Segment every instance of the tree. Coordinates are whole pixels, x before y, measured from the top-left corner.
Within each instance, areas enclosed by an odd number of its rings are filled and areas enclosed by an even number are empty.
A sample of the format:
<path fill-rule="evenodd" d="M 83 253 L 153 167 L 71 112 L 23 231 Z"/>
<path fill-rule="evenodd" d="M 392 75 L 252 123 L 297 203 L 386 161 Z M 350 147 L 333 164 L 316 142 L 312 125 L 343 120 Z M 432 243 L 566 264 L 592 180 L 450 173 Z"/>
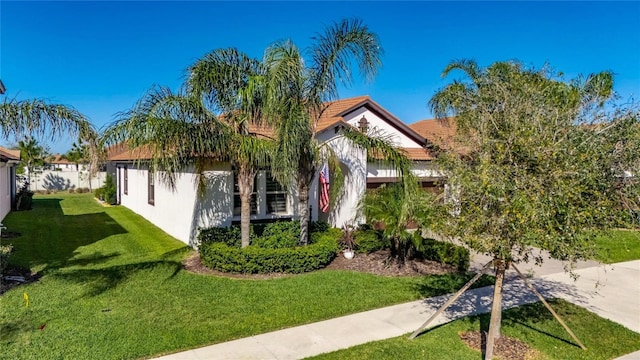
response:
<path fill-rule="evenodd" d="M 405 259 L 411 259 L 415 250 L 423 250 L 422 243 L 421 230 L 429 227 L 435 217 L 434 213 L 437 209 L 432 206 L 434 199 L 432 195 L 423 190 L 419 189 L 409 192 L 410 196 L 408 197 L 403 183 L 384 184 L 378 189 L 369 190 L 361 202 L 366 217 L 369 222 L 383 226 L 383 235 L 389 242 L 391 246 L 391 257 L 395 259 L 400 263 L 404 263 Z M 408 229 L 414 229 L 414 232 L 409 232 Z"/>
<path fill-rule="evenodd" d="M 24 140 L 19 141 L 16 147 L 20 150 L 22 160 L 24 161 L 24 171 L 25 175 L 30 176 L 31 172 L 34 167 L 44 165 L 45 159 L 48 155 L 47 149 L 39 144 L 36 139 L 29 138 Z"/>
<path fill-rule="evenodd" d="M 77 135 L 81 139 L 93 144 L 90 148 L 90 152 L 92 159 L 96 150 L 95 144 L 95 129 L 86 117 L 78 111 L 71 107 L 59 104 L 49 104 L 42 100 L 9 100 L 5 98 L 0 104 L 0 135 L 5 138 L 12 136 L 27 139 L 24 144 L 26 152 L 21 155 L 29 157 L 28 152 L 36 148 L 29 149 L 31 145 L 37 145 L 36 143 L 30 144 L 34 137 L 43 137 L 47 136 L 54 139 L 64 135 Z"/>
<path fill-rule="evenodd" d="M 269 98 L 278 97 L 275 101 L 269 102 L 270 119 L 275 130 L 278 144 L 277 157 L 273 171 L 282 183 L 295 183 L 298 189 L 300 225 L 300 245 L 308 244 L 309 194 L 310 187 L 319 167 L 328 160 L 333 178 L 339 178 L 340 170 L 336 159 L 327 159 L 332 156 L 330 149 L 314 139 L 316 127 L 320 118 L 332 101 L 338 99 L 338 85 L 348 86 L 352 83 L 351 64 L 355 62 L 364 78 L 371 81 L 381 63 L 383 51 L 375 34 L 359 20 L 345 19 L 327 28 L 324 33 L 313 38 L 313 43 L 305 52 L 310 55 L 310 61 L 305 61 L 301 51 L 292 41 L 285 41 L 274 44 L 265 52 L 264 63 L 269 72 L 268 83 L 268 94 Z M 408 163 L 401 152 L 388 141 L 373 132 L 366 134 L 350 129 L 344 129 L 343 135 L 362 148 L 369 151 L 376 147 L 378 155 L 382 155 L 382 159 L 391 162 L 396 161 L 400 176 L 409 169 Z M 332 185 L 333 198 L 340 187 Z"/>
<path fill-rule="evenodd" d="M 456 80 L 436 93 L 430 101 L 431 108 L 442 121 L 452 121 L 447 117 L 453 115 L 458 129 L 457 145 L 463 152 L 443 154 L 438 161 L 447 175 L 452 201 L 444 204 L 451 215 L 440 229 L 444 234 L 458 239 L 474 250 L 492 256 L 496 274 L 496 281 L 486 354 L 489 360 L 492 356 L 494 342 L 500 335 L 502 285 L 506 269 L 531 257 L 533 246 L 547 250 L 553 258 L 572 262 L 589 256 L 595 229 L 611 226 L 621 194 L 618 187 L 622 159 L 611 150 L 624 144 L 624 131 L 610 131 L 618 127 L 618 123 L 602 116 L 604 102 L 612 96 L 613 74 L 604 72 L 566 81 L 548 69 L 529 69 L 516 62 L 498 62 L 482 69 L 474 61 L 457 61 L 447 65 L 442 76 L 461 69 L 467 80 Z"/>
<path fill-rule="evenodd" d="M 61 157 L 71 162 L 76 165 L 76 170 L 79 171 L 79 164 L 86 162 L 86 156 L 87 150 L 86 145 L 79 145 L 74 141 L 70 150 Z"/>
<path fill-rule="evenodd" d="M 125 142 L 131 148 L 143 147 L 151 151 L 152 155 L 149 164 L 149 171 L 161 170 L 165 175 L 164 179 L 170 187 L 174 187 L 177 174 L 189 166 L 194 166 L 198 177 L 199 194 L 203 194 L 206 189 L 204 173 L 213 161 L 229 161 L 237 172 L 241 203 L 241 238 L 243 247 L 249 246 L 250 203 L 254 179 L 258 169 L 268 164 L 273 147 L 270 140 L 258 137 L 250 131 L 249 126 L 257 124 L 261 121 L 257 88 L 253 88 L 259 75 L 259 63 L 234 49 L 219 49 L 207 54 L 188 69 L 189 78 L 183 92 L 174 94 L 169 89 L 156 87 L 152 89 L 129 111 L 119 114 L 118 119 L 102 133 L 102 143 Z M 215 115 L 214 109 L 220 111 L 221 115 Z"/>

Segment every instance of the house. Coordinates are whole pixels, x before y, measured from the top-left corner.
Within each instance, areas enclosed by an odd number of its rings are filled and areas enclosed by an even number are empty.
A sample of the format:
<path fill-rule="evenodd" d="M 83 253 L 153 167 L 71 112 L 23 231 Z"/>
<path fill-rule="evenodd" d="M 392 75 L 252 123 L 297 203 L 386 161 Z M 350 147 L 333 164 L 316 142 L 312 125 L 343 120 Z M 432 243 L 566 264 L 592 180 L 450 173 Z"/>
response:
<path fill-rule="evenodd" d="M 359 222 L 363 220 L 358 208 L 358 203 L 367 189 L 376 188 L 383 184 L 397 181 L 396 170 L 373 159 L 368 159 L 366 152 L 353 146 L 341 133 L 343 126 L 352 126 L 362 130 L 373 129 L 392 138 L 396 145 L 402 148 L 413 162 L 413 171 L 420 179 L 424 187 L 434 187 L 441 176 L 432 166 L 434 156 L 431 150 L 434 144 L 427 139 L 431 137 L 435 140 L 440 135 L 450 135 L 454 130 L 448 129 L 435 120 L 427 120 L 408 126 L 366 95 L 337 101 L 330 103 L 317 123 L 315 139 L 332 148 L 340 161 L 341 171 L 345 174 L 344 195 L 337 204 L 331 204 L 327 213 L 319 210 L 319 183 L 317 175 L 311 187 L 310 196 L 311 219 L 328 221 L 333 226 L 340 227 L 349 222 Z M 150 172 L 143 161 L 151 158 L 151 152 L 144 148 L 126 149 L 121 147 L 118 152 L 112 149 L 109 159 L 116 176 L 118 203 L 133 210 L 171 235 L 188 244 L 193 245 L 199 228 L 214 226 L 227 226 L 240 221 L 240 199 L 233 171 L 229 163 L 221 162 L 214 164 L 207 173 L 207 190 L 205 196 L 198 196 L 196 188 L 196 172 L 190 168 L 179 175 L 173 190 L 161 181 L 162 174 Z M 275 221 L 281 219 L 296 219 L 298 215 L 296 188 L 281 186 L 267 170 L 258 172 L 255 182 L 251 216 L 251 221 Z M 255 128 L 250 130 L 259 136 L 265 129 Z"/>
<path fill-rule="evenodd" d="M 85 169 L 85 164 L 76 164 L 68 160 L 59 154 L 56 154 L 50 158 L 47 162 L 51 170 L 58 171 L 76 171 Z"/>
<path fill-rule="evenodd" d="M 20 160 L 20 150 L 11 150 L 0 146 L 0 220 L 1 222 L 10 211 L 14 202 L 16 194 L 16 167 Z"/>

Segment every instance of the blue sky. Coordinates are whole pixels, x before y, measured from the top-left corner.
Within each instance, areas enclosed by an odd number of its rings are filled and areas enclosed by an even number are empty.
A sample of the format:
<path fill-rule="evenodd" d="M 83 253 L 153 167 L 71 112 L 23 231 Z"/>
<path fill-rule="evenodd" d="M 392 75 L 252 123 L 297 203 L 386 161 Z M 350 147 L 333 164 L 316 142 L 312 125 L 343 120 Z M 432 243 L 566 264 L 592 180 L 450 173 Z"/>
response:
<path fill-rule="evenodd" d="M 378 35 L 385 51 L 383 66 L 372 83 L 357 82 L 352 88 L 340 90 L 341 97 L 368 95 L 407 124 L 432 116 L 426 104 L 432 95 L 456 76 L 441 79 L 441 70 L 453 59 L 472 58 L 485 67 L 493 62 L 517 59 L 528 65 L 539 67 L 547 63 L 570 77 L 609 69 L 616 74 L 615 88 L 624 101 L 640 93 L 640 2 L 381 2 L 291 2 L 127 2 L 66 1 L 50 2 L 18 2 L 2 0 L 0 4 L 0 76 L 7 88 L 6 97 L 19 99 L 38 98 L 73 106 L 89 117 L 98 128 L 112 121 L 117 112 L 127 110 L 155 83 L 177 89 L 182 81 L 183 69 L 210 50 L 225 47 L 236 47 L 254 57 L 260 57 L 267 46 L 276 40 L 291 39 L 301 47 L 307 45 L 311 36 L 330 24 L 346 17 L 359 17 Z M 73 139 L 64 139 L 50 144 L 52 152 L 66 152 Z"/>

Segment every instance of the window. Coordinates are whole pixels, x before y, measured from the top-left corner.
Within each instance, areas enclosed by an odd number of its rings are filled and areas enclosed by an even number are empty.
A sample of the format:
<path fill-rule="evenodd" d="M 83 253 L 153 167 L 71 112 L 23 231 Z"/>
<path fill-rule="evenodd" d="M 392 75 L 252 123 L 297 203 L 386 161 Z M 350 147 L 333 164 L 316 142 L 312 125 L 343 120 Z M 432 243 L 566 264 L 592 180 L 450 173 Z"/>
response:
<path fill-rule="evenodd" d="M 233 210 L 233 216 L 241 216 L 241 200 L 239 191 L 238 180 L 237 172 L 234 172 L 234 181 L 233 179 L 234 187 Z M 251 195 L 251 209 L 250 214 L 253 215 L 257 214 L 257 183 L 256 178 L 254 178 L 253 191 Z"/>
<path fill-rule="evenodd" d="M 124 174 L 123 176 L 124 178 L 123 191 L 125 195 L 128 195 L 128 172 L 127 167 L 124 167 L 123 170 Z"/>
<path fill-rule="evenodd" d="M 266 177 L 266 196 L 267 214 L 287 214 L 287 191 L 276 179 L 272 177 L 271 173 L 267 172 Z"/>
<path fill-rule="evenodd" d="M 154 205 L 154 175 L 153 171 L 149 168 L 148 175 L 148 202 L 149 204 Z"/>

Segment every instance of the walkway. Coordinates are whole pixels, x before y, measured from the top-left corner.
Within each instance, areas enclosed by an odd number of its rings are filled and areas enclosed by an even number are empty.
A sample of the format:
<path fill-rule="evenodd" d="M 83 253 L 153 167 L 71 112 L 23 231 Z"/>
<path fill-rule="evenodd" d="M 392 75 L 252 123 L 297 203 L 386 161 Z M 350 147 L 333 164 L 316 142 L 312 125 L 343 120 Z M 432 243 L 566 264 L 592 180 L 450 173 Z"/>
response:
<path fill-rule="evenodd" d="M 238 359 L 299 359 L 350 347 L 368 342 L 406 335 L 416 329 L 448 299 L 450 295 L 436 297 L 392 306 L 259 335 L 178 353 L 158 358 L 166 360 Z M 549 262 L 542 268 L 532 268 L 525 265 L 518 267 L 524 272 L 530 270 L 535 273 L 532 281 L 544 297 L 559 297 L 586 308 L 603 317 L 619 323 L 636 332 L 640 332 L 640 282 L 640 260 L 611 265 L 599 265 L 592 263 L 582 263 L 575 272 L 581 277 L 575 282 L 563 271 L 562 263 Z M 432 323 L 432 327 L 465 316 L 489 312 L 493 287 L 485 287 L 468 291 Z M 538 301 L 535 296 L 519 279 L 505 284 L 503 307 L 509 308 Z M 640 359 L 640 351 L 618 359 Z M 483 259 L 476 257 L 473 266 L 478 266 Z"/>

